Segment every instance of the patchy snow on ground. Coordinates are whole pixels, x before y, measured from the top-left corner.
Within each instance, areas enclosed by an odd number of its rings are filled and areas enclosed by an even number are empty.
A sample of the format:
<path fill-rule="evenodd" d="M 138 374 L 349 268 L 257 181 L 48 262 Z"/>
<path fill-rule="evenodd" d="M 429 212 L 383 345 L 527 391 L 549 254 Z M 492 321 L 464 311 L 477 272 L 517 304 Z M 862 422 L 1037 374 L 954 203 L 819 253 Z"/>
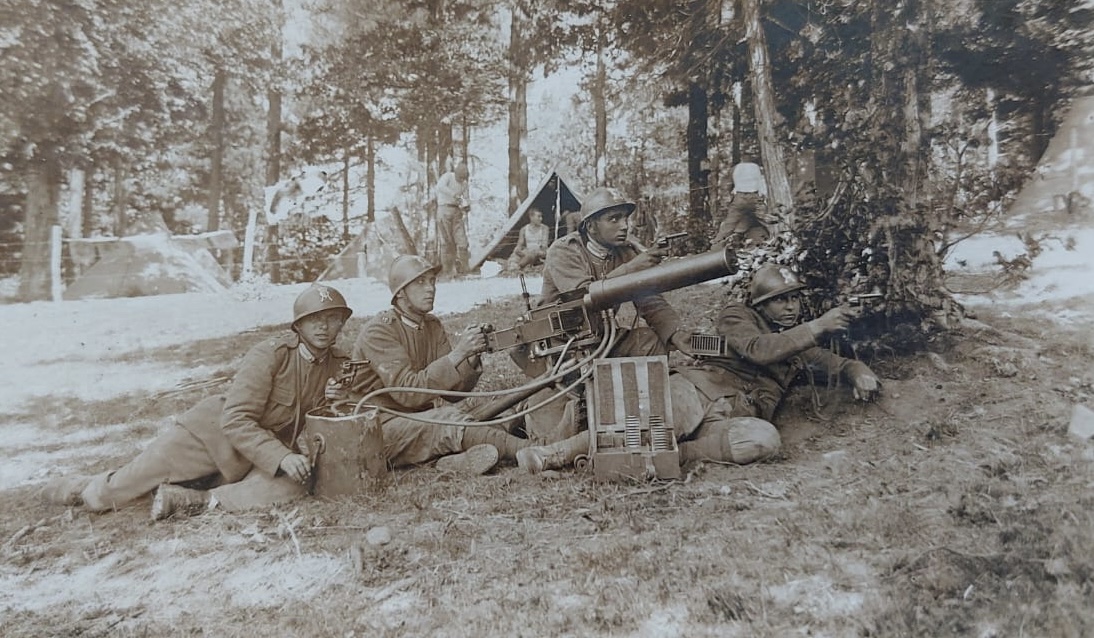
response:
<path fill-rule="evenodd" d="M 222 337 L 266 326 L 288 325 L 294 298 L 310 284 L 252 287 L 245 293 L 222 294 L 196 293 L 129 298 L 0 305 L 0 325 L 4 325 L 5 353 L 10 363 L 0 374 L 0 409 L 13 406 L 25 398 L 47 394 L 76 396 L 87 399 L 101 399 L 140 387 L 158 389 L 175 385 L 173 380 L 162 378 L 172 372 L 153 363 L 135 363 L 143 351 L 183 344 L 197 340 Z M 520 280 L 508 278 L 479 278 L 440 283 L 434 312 L 439 315 L 462 312 L 500 297 L 521 294 Z M 369 316 L 391 305 L 387 286 L 364 278 L 326 282 L 343 293 L 357 316 Z M 528 288 L 538 290 L 540 281 L 529 277 Z M 178 371 L 192 377 L 196 370 Z"/>

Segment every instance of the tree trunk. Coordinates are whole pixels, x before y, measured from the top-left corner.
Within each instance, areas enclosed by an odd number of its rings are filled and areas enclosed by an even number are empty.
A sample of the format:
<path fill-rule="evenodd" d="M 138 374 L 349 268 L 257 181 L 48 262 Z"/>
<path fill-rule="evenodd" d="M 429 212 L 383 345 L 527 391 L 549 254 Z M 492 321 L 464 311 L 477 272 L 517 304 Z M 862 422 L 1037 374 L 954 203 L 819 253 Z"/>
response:
<path fill-rule="evenodd" d="M 25 206 L 24 240 L 21 258 L 19 296 L 22 301 L 29 301 L 51 299 L 50 249 L 51 229 L 59 220 L 61 201 L 62 168 L 56 150 L 48 145 L 42 144 L 28 170 L 26 208 Z"/>
<path fill-rule="evenodd" d="M 527 129 L 527 53 L 524 49 L 522 20 L 526 14 L 521 1 L 514 4 L 511 14 L 511 27 L 509 49 L 509 111 L 508 134 L 508 169 L 509 201 L 508 212 L 515 211 L 528 195 L 528 175 L 527 160 L 522 151 L 526 145 Z"/>
<path fill-rule="evenodd" d="M 112 206 L 114 218 L 114 236 L 119 237 L 125 237 L 128 229 L 127 206 L 127 195 L 125 181 L 125 167 L 122 159 L 119 155 L 113 159 L 113 191 Z"/>
<path fill-rule="evenodd" d="M 706 89 L 696 82 L 691 82 L 688 91 L 688 119 L 686 136 L 689 188 L 689 209 L 688 230 L 690 237 L 688 243 L 693 250 L 700 250 L 705 247 L 699 242 L 710 235 L 712 220 L 709 204 L 708 175 L 708 106 Z"/>
<path fill-rule="evenodd" d="M 266 134 L 267 138 L 267 147 L 265 185 L 269 187 L 278 184 L 281 178 L 281 163 L 282 155 L 281 142 L 283 97 L 280 85 L 275 79 L 268 91 L 268 104 Z M 281 282 L 279 242 L 279 226 L 275 224 L 268 224 L 266 230 L 266 252 L 267 272 L 271 282 L 276 284 Z M 284 20 L 282 13 L 283 5 L 281 0 L 274 0 L 274 6 L 277 13 L 277 33 L 273 39 L 270 52 L 271 62 L 277 72 L 281 67 L 283 50 L 282 35 Z"/>
<path fill-rule="evenodd" d="M 95 167 L 93 163 L 87 167 L 83 184 L 81 203 L 81 237 L 90 237 L 94 228 L 94 189 Z"/>
<path fill-rule="evenodd" d="M 606 166 L 607 160 L 606 146 L 607 142 L 607 119 L 606 92 L 607 88 L 606 75 L 604 26 L 602 20 L 598 23 L 596 68 L 592 94 L 595 122 L 594 161 L 595 187 L 604 186 L 607 182 Z"/>
<path fill-rule="evenodd" d="M 366 172 L 367 214 L 366 219 L 369 224 L 375 222 L 376 204 L 376 168 L 375 145 L 374 138 L 370 132 L 366 139 Z"/>
<path fill-rule="evenodd" d="M 349 190 L 350 182 L 349 177 L 351 162 L 351 154 L 347 144 L 343 150 L 342 192 L 342 210 L 343 240 L 348 242 L 351 238 L 349 228 Z"/>
<path fill-rule="evenodd" d="M 226 69 L 218 68 L 215 73 L 212 89 L 212 113 L 210 127 L 211 157 L 210 164 L 210 177 L 207 208 L 208 214 L 206 231 L 212 231 L 219 230 L 220 214 L 220 207 L 222 195 L 225 113 L 224 96 L 227 79 Z"/>
<path fill-rule="evenodd" d="M 793 198 L 783 152 L 777 137 L 777 123 L 780 118 L 776 109 L 773 84 L 765 34 L 762 27 L 760 0 L 741 0 L 749 52 L 750 68 L 759 141 L 768 192 L 769 203 L 785 227 L 793 226 Z"/>

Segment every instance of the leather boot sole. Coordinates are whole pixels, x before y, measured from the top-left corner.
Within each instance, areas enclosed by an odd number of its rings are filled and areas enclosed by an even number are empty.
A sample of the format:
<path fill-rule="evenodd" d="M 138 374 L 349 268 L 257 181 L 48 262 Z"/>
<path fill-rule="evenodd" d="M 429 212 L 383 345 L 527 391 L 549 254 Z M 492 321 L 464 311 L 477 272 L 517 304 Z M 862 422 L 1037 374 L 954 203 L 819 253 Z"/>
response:
<path fill-rule="evenodd" d="M 499 457 L 498 449 L 492 444 L 478 444 L 461 453 L 442 457 L 436 462 L 436 469 L 443 471 L 469 475 L 481 475 L 487 472 L 497 464 Z"/>

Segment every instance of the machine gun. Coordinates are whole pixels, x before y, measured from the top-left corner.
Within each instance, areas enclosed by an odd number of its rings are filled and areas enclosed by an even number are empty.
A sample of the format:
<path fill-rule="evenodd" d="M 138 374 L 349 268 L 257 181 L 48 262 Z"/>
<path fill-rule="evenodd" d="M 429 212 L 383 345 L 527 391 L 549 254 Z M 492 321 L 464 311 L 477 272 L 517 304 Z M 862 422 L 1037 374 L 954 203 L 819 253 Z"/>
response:
<path fill-rule="evenodd" d="M 580 362 L 586 369 L 583 393 L 574 411 L 575 425 L 584 419 L 589 433 L 589 454 L 578 458 L 576 466 L 590 468 L 597 478 L 680 478 L 679 453 L 675 440 L 668 358 L 664 355 L 644 357 L 598 357 L 598 353 L 607 352 L 605 329 L 615 320 L 610 310 L 621 303 L 733 274 L 736 270 L 736 256 L 731 250 L 725 249 L 665 262 L 635 273 L 592 282 L 586 287 L 562 293 L 556 301 L 530 309 L 510 328 L 499 330 L 481 326 L 490 351 L 511 350 L 512 359 L 530 376 L 543 375 L 551 362 L 556 371 L 567 361 Z M 576 371 L 559 374 L 577 375 Z"/>
<path fill-rule="evenodd" d="M 736 272 L 736 256 L 730 249 L 724 249 L 669 261 L 641 271 L 607 279 L 594 281 L 585 287 L 561 293 L 556 301 L 528 310 L 512 327 L 505 329 L 484 328 L 489 351 L 500 351 L 527 345 L 530 359 L 550 357 L 563 351 L 585 348 L 599 344 L 603 328 L 599 313 L 627 301 L 704 282 Z"/>

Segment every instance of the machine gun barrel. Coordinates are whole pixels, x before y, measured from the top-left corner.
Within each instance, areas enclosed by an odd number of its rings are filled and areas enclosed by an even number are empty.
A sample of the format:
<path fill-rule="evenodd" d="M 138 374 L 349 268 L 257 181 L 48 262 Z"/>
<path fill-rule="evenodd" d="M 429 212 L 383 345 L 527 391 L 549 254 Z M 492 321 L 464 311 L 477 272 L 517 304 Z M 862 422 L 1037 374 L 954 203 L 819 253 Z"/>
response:
<path fill-rule="evenodd" d="M 735 252 L 726 248 L 666 262 L 641 271 L 590 283 L 583 299 L 584 306 L 592 311 L 598 311 L 641 297 L 677 289 L 735 273 L 737 269 Z"/>

